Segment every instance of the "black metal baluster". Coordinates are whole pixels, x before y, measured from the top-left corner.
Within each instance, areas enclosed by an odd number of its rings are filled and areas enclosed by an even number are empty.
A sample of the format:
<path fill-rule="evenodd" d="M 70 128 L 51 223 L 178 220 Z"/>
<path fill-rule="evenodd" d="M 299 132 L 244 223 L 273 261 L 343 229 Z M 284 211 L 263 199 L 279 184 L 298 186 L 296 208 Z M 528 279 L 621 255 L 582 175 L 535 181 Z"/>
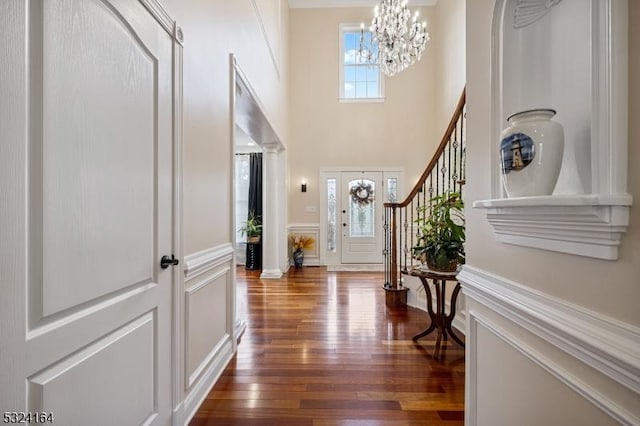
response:
<path fill-rule="evenodd" d="M 404 225 L 405 240 L 404 253 L 404 270 L 407 271 L 408 263 L 409 242 L 408 227 L 409 229 L 408 216 L 408 208 L 406 207 L 403 209 L 404 211 L 405 220 Z"/>
<path fill-rule="evenodd" d="M 447 146 L 447 155 L 448 159 L 447 174 L 447 188 L 448 192 L 451 192 L 451 156 L 452 146 L 451 148 L 452 141 L 450 136 Z"/>
<path fill-rule="evenodd" d="M 429 192 L 428 196 L 427 201 L 430 201 L 431 198 L 435 196 L 436 187 L 435 184 L 435 179 L 432 171 L 429 176 L 430 183 Z"/>
<path fill-rule="evenodd" d="M 459 176 L 460 184 L 460 193 L 462 193 L 466 177 L 466 173 L 465 166 L 466 168 L 465 160 L 465 156 L 466 144 L 464 140 L 464 125 L 466 117 L 466 113 L 464 109 L 463 109 L 462 113 L 459 119 L 460 125 L 460 131 L 459 135 L 460 145 L 460 178 Z"/>
<path fill-rule="evenodd" d="M 454 192 L 457 192 L 458 188 L 457 189 L 458 181 L 457 183 L 459 173 L 457 161 L 457 149 L 459 145 L 457 133 L 458 127 L 458 121 L 456 124 L 456 130 L 454 131 L 453 152 L 453 168 L 454 172 L 452 176 Z"/>
<path fill-rule="evenodd" d="M 439 168 L 440 158 L 438 158 L 438 160 L 436 162 L 435 172 L 436 176 L 436 180 L 435 193 L 433 196 L 438 196 L 440 192 L 439 179 L 439 175 L 440 173 Z"/>
<path fill-rule="evenodd" d="M 411 236 L 411 242 L 409 246 L 411 251 L 414 244 L 414 236 L 413 227 L 415 226 L 414 211 L 414 206 L 413 199 L 410 205 L 411 217 L 410 229 L 411 228 L 410 234 Z M 410 252 L 410 264 L 409 266 L 413 267 L 413 252 Z M 416 197 L 418 203 L 418 207 L 419 209 L 420 202 L 419 198 L 419 194 L 418 193 L 418 197 Z"/>
<path fill-rule="evenodd" d="M 389 243 L 389 208 L 384 206 L 384 213 L 383 234 L 384 238 L 383 245 L 383 251 L 384 273 L 384 286 L 387 287 L 389 286 L 390 282 L 389 276 L 390 272 Z"/>

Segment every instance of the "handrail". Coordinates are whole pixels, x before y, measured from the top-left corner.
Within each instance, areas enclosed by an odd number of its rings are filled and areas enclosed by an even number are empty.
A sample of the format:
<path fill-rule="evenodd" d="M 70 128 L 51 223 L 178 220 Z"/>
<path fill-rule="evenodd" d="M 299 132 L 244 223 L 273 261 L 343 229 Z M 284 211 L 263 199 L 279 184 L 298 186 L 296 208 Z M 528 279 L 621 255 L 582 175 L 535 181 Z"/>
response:
<path fill-rule="evenodd" d="M 385 288 L 397 290 L 402 287 L 401 273 L 407 273 L 415 263 L 411 251 L 414 244 L 420 237 L 420 231 L 415 227 L 416 220 L 430 208 L 432 198 L 446 192 L 462 192 L 462 187 L 465 182 L 465 121 L 466 89 L 463 90 L 451 119 L 442 139 L 429 163 L 408 196 L 401 202 L 394 202 L 384 203 L 384 250 Z"/>
<path fill-rule="evenodd" d="M 405 207 L 415 198 L 423 184 L 430 175 L 449 142 L 451 136 L 455 129 L 458 122 L 463 114 L 466 101 L 466 86 L 463 90 L 448 126 L 444 133 L 443 137 L 431 160 L 409 194 L 404 201 L 397 203 L 384 203 L 384 207 Z"/>

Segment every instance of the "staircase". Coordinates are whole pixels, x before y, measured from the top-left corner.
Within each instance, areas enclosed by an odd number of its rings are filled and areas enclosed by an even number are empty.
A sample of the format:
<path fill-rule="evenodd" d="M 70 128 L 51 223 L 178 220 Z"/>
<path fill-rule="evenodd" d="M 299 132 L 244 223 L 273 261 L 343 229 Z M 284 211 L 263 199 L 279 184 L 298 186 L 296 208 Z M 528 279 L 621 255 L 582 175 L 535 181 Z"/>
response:
<path fill-rule="evenodd" d="M 461 192 L 465 181 L 465 115 L 466 97 L 464 88 L 460 99 L 442 139 L 431 160 L 416 184 L 403 202 L 384 203 L 384 260 L 385 282 L 384 287 L 387 292 L 387 306 L 394 307 L 406 305 L 406 293 L 408 289 L 402 286 L 401 275 L 421 263 L 413 258 L 411 249 L 416 243 L 420 236 L 419 231 L 415 224 L 419 212 L 430 204 L 430 199 L 446 192 Z"/>

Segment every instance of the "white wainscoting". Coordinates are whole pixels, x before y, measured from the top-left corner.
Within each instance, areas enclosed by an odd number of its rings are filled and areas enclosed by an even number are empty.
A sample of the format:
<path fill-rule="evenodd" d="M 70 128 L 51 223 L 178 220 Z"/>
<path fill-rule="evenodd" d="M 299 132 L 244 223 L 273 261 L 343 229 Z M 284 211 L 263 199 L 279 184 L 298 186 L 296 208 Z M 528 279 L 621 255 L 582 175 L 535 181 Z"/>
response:
<path fill-rule="evenodd" d="M 232 261 L 233 253 L 232 245 L 229 243 L 214 247 L 186 256 L 184 261 L 185 265 L 184 271 L 185 283 L 221 265 L 226 264 Z"/>
<path fill-rule="evenodd" d="M 317 223 L 294 223 L 287 226 L 288 235 L 299 235 L 312 236 L 315 242 L 313 248 L 304 251 L 304 266 L 316 266 L 320 265 L 320 253 L 319 249 L 320 245 L 320 225 Z M 290 262 L 292 262 L 290 248 L 289 246 L 289 254 Z"/>
<path fill-rule="evenodd" d="M 583 308 L 466 264 L 458 277 L 463 287 L 463 292 L 470 304 L 476 302 L 497 314 L 509 324 L 516 325 L 570 356 L 575 360 L 618 383 L 622 392 L 637 397 L 640 392 L 640 329 L 634 326 Z M 631 425 L 640 425 L 640 415 L 638 410 L 631 411 L 612 396 L 604 393 L 588 381 L 590 376 L 583 376 L 570 371 L 543 351 L 535 347 L 482 313 L 469 308 L 467 328 L 467 388 L 466 414 L 467 424 L 474 425 L 477 411 L 477 330 L 480 325 L 517 350 L 619 423 Z"/>
<path fill-rule="evenodd" d="M 234 251 L 231 244 L 224 244 L 186 256 L 184 262 L 184 326 L 182 330 L 184 343 L 183 366 L 183 378 L 184 390 L 183 401 L 174 409 L 174 425 L 187 425 L 234 354 L 234 335 L 236 326 L 234 316 L 235 307 L 234 258 Z"/>
<path fill-rule="evenodd" d="M 230 300 L 230 267 L 224 267 L 211 276 L 185 290 L 185 388 L 189 389 L 202 374 L 216 353 L 216 348 L 230 339 L 230 328 L 228 323 L 229 307 L 224 301 Z"/>

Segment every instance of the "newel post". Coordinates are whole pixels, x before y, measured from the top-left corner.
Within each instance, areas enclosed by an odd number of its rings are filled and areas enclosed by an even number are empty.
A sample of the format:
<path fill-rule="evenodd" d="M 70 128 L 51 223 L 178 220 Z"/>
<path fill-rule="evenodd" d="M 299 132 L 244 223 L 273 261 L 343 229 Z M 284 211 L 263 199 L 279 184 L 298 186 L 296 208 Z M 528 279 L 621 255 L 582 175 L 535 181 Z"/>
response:
<path fill-rule="evenodd" d="M 385 298 L 386 306 L 390 308 L 406 308 L 407 302 L 407 296 L 408 288 L 402 287 L 400 284 L 398 274 L 397 236 L 396 228 L 397 224 L 397 205 L 391 205 L 391 216 L 390 231 L 391 235 L 389 248 L 391 256 L 390 275 L 389 274 L 390 280 L 389 286 L 384 286 L 385 294 Z"/>
<path fill-rule="evenodd" d="M 391 252 L 391 261 L 390 280 L 392 289 L 398 289 L 398 274 L 397 251 L 396 214 L 397 210 L 397 206 L 392 206 L 391 227 L 391 244 L 390 248 Z"/>

